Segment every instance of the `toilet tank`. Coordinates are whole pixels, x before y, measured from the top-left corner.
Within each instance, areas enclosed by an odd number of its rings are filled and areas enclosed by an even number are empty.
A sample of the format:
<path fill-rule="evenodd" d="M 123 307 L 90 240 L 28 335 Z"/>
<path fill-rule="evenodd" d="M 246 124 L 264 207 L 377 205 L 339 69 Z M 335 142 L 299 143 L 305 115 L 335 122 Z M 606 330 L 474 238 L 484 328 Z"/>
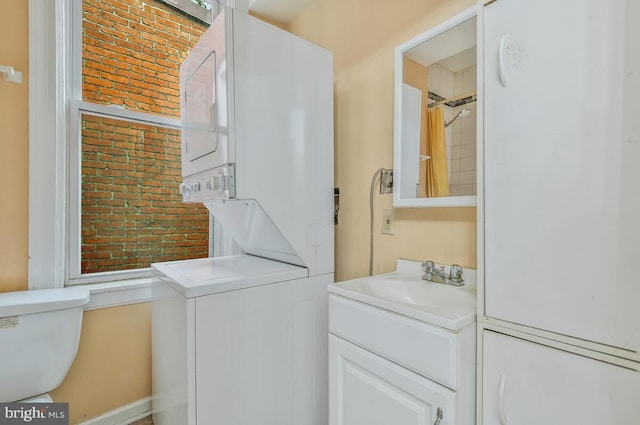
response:
<path fill-rule="evenodd" d="M 0 402 L 11 402 L 46 393 L 60 385 L 74 360 L 78 346 L 82 321 L 83 307 L 89 300 L 89 291 L 83 288 L 63 288 L 0 293 L 0 383 Z"/>

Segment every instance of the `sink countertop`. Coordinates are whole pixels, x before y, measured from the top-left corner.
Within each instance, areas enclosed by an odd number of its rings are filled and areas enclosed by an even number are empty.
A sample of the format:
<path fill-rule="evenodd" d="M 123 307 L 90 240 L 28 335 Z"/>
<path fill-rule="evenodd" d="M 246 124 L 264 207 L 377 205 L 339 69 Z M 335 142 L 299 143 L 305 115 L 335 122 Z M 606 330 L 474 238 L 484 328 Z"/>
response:
<path fill-rule="evenodd" d="M 465 286 L 457 287 L 422 280 L 421 262 L 405 260 L 398 260 L 396 271 L 389 273 L 335 283 L 328 286 L 329 293 L 337 295 L 387 310 L 427 323 L 453 331 L 457 331 L 475 323 L 476 319 L 476 271 L 471 269 L 464 269 L 463 277 L 465 281 Z"/>

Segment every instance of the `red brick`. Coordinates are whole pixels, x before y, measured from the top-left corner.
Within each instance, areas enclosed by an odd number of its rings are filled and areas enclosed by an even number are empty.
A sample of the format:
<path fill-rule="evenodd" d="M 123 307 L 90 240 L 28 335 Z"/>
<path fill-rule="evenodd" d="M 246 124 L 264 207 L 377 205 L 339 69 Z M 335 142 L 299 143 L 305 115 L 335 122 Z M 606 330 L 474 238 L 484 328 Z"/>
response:
<path fill-rule="evenodd" d="M 127 21 L 130 21 L 120 25 L 127 25 L 127 26 L 132 22 L 138 22 L 140 21 L 140 17 L 135 13 L 131 13 L 129 12 L 129 8 L 125 9 L 115 9 L 114 12 L 118 17 L 122 18 Z M 116 27 L 118 27 L 117 24 Z"/>
<path fill-rule="evenodd" d="M 180 178 L 180 131 L 84 115 L 83 120 L 83 183 L 82 216 L 84 245 L 81 263 L 83 272 L 102 271 L 146 267 L 153 261 L 162 261 L 206 256 L 208 247 L 208 213 L 205 207 L 182 204 L 178 189 Z M 110 104 L 125 104 L 128 108 L 159 113 L 170 116 L 179 116 L 179 93 L 178 66 L 205 27 L 198 23 L 199 33 L 189 28 L 195 20 L 181 15 L 165 4 L 148 0 L 147 4 L 139 0 L 105 0 L 101 2 L 86 0 L 84 8 L 84 63 L 83 98 L 94 102 Z M 86 256 L 99 250 L 111 255 L 107 258 L 91 258 Z M 186 246 L 176 248 L 176 240 Z M 87 243 L 91 237 L 94 243 Z"/>
<path fill-rule="evenodd" d="M 108 28 L 112 26 L 113 25 L 112 21 L 106 19 L 101 16 L 90 13 L 84 13 L 83 15 L 83 19 L 87 21 L 95 24 L 101 28 Z"/>
<path fill-rule="evenodd" d="M 89 76 L 86 76 L 84 79 L 85 82 L 96 86 L 103 87 L 109 87 L 113 86 L 113 82 L 102 78 L 97 78 Z"/>
<path fill-rule="evenodd" d="M 86 40 L 83 44 L 83 49 L 89 53 L 97 55 L 103 57 L 116 58 L 116 53 L 109 50 L 104 47 L 106 45 L 102 44 L 97 45 L 91 44 L 91 40 Z"/>
<path fill-rule="evenodd" d="M 113 36 L 108 32 L 104 32 L 101 30 L 87 28 L 83 30 L 83 39 L 86 43 L 87 38 L 98 40 L 102 42 L 113 42 Z"/>

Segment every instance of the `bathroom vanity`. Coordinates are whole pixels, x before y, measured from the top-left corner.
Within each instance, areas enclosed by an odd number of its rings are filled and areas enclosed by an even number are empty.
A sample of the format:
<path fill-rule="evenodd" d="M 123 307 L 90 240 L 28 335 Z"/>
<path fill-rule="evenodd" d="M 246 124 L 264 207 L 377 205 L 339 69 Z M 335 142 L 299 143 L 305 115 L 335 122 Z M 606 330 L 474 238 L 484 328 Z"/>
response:
<path fill-rule="evenodd" d="M 397 425 L 451 425 L 456 424 L 467 425 L 475 423 L 476 295 L 474 270 L 464 270 L 465 286 L 457 287 L 421 280 L 422 271 L 419 262 L 399 260 L 395 272 L 329 285 L 329 425 L 363 425 L 377 423 L 387 423 Z"/>

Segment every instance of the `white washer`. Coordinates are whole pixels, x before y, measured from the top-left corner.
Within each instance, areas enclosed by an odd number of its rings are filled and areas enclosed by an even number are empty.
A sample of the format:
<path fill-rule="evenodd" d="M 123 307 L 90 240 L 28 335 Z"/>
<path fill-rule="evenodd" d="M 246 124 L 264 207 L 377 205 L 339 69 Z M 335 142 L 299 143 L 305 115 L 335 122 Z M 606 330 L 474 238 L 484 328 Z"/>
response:
<path fill-rule="evenodd" d="M 333 282 L 333 274 L 308 278 L 306 268 L 248 255 L 241 255 L 157 264 L 152 269 L 164 282 L 153 287 L 153 367 L 154 421 L 156 425 L 193 425 L 198 424 L 325 425 L 327 421 L 327 284 Z"/>

